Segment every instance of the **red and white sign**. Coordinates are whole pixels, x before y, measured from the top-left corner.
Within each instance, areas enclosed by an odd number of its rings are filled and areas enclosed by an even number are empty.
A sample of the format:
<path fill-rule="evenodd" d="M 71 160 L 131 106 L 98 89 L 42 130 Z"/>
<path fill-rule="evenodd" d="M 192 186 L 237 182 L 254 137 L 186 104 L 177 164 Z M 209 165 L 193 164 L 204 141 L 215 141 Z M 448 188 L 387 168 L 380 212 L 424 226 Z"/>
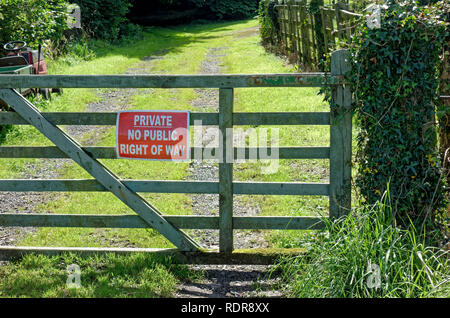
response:
<path fill-rule="evenodd" d="M 181 161 L 190 159 L 189 112 L 185 111 L 161 111 L 146 110 L 142 111 L 122 111 L 118 113 L 116 128 L 116 150 L 118 158 L 122 158 L 148 160 L 160 160 Z"/>

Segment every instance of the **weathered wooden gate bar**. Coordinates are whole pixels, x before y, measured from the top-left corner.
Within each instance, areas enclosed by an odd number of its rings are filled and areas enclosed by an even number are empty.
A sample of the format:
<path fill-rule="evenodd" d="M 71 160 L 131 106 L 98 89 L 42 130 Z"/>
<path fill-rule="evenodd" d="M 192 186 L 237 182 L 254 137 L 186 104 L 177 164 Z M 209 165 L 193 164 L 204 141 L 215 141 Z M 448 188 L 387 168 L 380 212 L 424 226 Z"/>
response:
<path fill-rule="evenodd" d="M 219 145 L 222 152 L 220 156 L 222 160 L 219 164 L 219 183 L 218 187 L 219 199 L 219 252 L 224 253 L 231 253 L 233 250 L 233 191 L 234 187 L 233 180 L 233 159 L 234 153 L 231 154 L 231 159 L 226 150 L 233 147 L 233 134 L 232 129 L 233 123 L 234 90 L 231 88 L 221 88 L 219 91 L 219 128 L 221 135 L 219 141 Z"/>
<path fill-rule="evenodd" d="M 338 85 L 343 84 L 344 80 L 343 76 L 325 76 L 327 73 L 290 73 L 290 74 L 226 75 L 0 75 L 0 88 L 22 88 L 29 87 L 44 88 L 48 87 L 67 88 L 196 88 L 200 87 L 207 88 L 234 88 L 257 87 L 319 87 L 327 85 Z"/>

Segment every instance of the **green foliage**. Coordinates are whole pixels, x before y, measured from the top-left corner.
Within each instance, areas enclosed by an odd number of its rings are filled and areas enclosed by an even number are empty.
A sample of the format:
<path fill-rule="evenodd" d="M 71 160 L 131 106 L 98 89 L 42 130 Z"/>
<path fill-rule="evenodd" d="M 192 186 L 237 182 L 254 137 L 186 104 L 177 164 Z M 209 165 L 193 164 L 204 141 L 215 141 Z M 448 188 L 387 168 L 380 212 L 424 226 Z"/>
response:
<path fill-rule="evenodd" d="M 129 10 L 132 5 L 132 1 L 124 0 L 70 0 L 70 2 L 78 4 L 81 10 L 81 21 L 83 28 L 95 38 L 111 41 L 116 41 L 123 37 L 138 34 L 142 31 L 140 27 L 130 25 L 126 16 Z"/>
<path fill-rule="evenodd" d="M 389 203 L 389 191 L 387 191 L 381 201 L 377 202 L 372 209 L 365 211 L 354 211 L 347 216 L 328 224 L 327 228 L 317 233 L 305 236 L 297 242 L 297 246 L 307 247 L 308 251 L 306 255 L 282 260 L 273 270 L 281 272 L 283 284 L 287 284 L 290 296 L 303 298 L 308 297 L 320 298 L 339 297 L 363 298 L 374 297 L 402 298 L 409 297 L 448 297 L 450 290 L 449 280 L 450 276 L 448 253 L 442 249 L 430 247 L 419 238 L 418 231 L 412 226 L 407 230 L 392 225 L 393 209 Z"/>
<path fill-rule="evenodd" d="M 267 49 L 276 53 L 280 52 L 284 44 L 284 40 L 280 33 L 281 31 L 278 16 L 278 11 L 276 6 L 280 4 L 278 0 L 261 0 L 259 4 L 259 9 L 258 13 L 260 25 L 260 34 L 262 43 Z M 324 5 L 324 0 L 312 0 L 307 3 L 303 2 L 297 5 L 304 5 L 308 13 L 309 19 L 307 23 L 310 23 L 314 19 L 313 36 L 316 40 L 318 53 L 320 59 L 324 58 L 325 53 L 324 36 L 322 29 L 322 20 L 320 7 Z M 320 64 L 319 69 L 323 68 Z"/>
<path fill-rule="evenodd" d="M 440 1 L 438 0 L 418 0 L 418 4 L 421 5 L 431 5 L 436 3 Z"/>
<path fill-rule="evenodd" d="M 61 54 L 58 59 L 58 63 L 63 63 L 69 65 L 74 65 L 84 61 L 89 61 L 95 58 L 96 54 L 90 47 L 89 42 L 85 37 L 81 37 L 81 38 L 74 40 L 69 41 L 64 44 L 63 48 L 64 54 Z"/>
<path fill-rule="evenodd" d="M 356 184 L 359 188 L 362 196 L 367 203 L 374 204 L 390 182 L 391 194 L 395 219 L 400 224 L 408 225 L 411 219 L 414 224 L 422 228 L 437 221 L 439 214 L 447 205 L 444 195 L 444 187 L 443 172 L 437 148 L 435 105 L 439 104 L 437 88 L 439 83 L 438 71 L 443 40 L 449 31 L 444 22 L 437 18 L 450 7 L 441 3 L 433 7 L 419 7 L 415 1 L 408 0 L 399 3 L 389 0 L 383 8 L 381 28 L 369 29 L 363 22 L 356 31 L 351 49 L 351 61 L 353 69 L 349 78 L 353 87 L 355 98 L 354 107 L 360 129 L 357 139 L 358 147 L 356 158 L 358 169 Z"/>
<path fill-rule="evenodd" d="M 168 10 L 176 8 L 177 9 L 184 9 L 196 7 L 200 7 L 207 1 L 203 0 L 154 0 L 150 3 L 147 1 L 142 1 L 141 3 L 143 6 L 139 8 L 142 9 L 146 6 L 149 7 L 153 10 Z M 137 6 L 140 6 L 140 3 L 136 3 Z"/>
<path fill-rule="evenodd" d="M 64 0 L 54 0 L 50 1 L 44 0 L 0 0 L 0 45 L 15 40 L 21 40 L 26 42 L 31 47 L 37 48 L 38 44 L 43 44 L 47 40 L 57 41 L 63 36 L 63 31 L 67 29 L 67 2 Z"/>
<path fill-rule="evenodd" d="M 280 28 L 277 11 L 275 7 L 279 2 L 275 0 L 261 0 L 259 4 L 259 8 L 258 13 L 260 25 L 260 33 L 263 45 L 277 45 L 280 41 Z"/>

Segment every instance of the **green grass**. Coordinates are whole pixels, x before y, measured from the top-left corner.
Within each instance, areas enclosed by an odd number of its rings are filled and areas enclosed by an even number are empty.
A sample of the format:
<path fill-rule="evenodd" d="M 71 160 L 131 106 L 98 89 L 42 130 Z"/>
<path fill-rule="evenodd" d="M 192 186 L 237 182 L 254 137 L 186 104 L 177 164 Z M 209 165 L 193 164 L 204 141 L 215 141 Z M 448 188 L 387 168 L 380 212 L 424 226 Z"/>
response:
<path fill-rule="evenodd" d="M 331 297 L 348 298 L 387 297 L 391 298 L 448 297 L 450 293 L 450 267 L 447 250 L 432 247 L 419 236 L 414 228 L 402 229 L 392 224 L 392 209 L 389 203 L 389 192 L 381 201 L 371 209 L 355 209 L 348 216 L 329 224 L 326 229 L 317 233 L 298 237 L 293 247 L 306 247 L 308 251 L 305 257 L 291 257 L 280 260 L 274 271 L 280 274 L 290 297 L 311 297 L 327 298 Z"/>
<path fill-rule="evenodd" d="M 0 297 L 9 297 L 13 298 L 22 297 L 42 298 L 87 297 L 103 298 L 124 297 L 154 298 L 163 297 L 173 297 L 177 286 L 182 281 L 188 281 L 198 279 L 201 274 L 192 271 L 183 266 L 175 264 L 169 259 L 147 254 L 137 253 L 126 256 L 119 256 L 112 254 L 98 256 L 81 257 L 75 254 L 70 253 L 60 256 L 26 255 L 19 261 L 14 261 L 0 267 Z M 78 265 L 80 269 L 80 288 L 68 286 L 66 282 L 75 283 L 74 279 L 69 278 L 68 266 L 73 264 Z"/>
<path fill-rule="evenodd" d="M 158 55 L 164 58 L 153 61 L 151 71 L 155 73 L 176 74 L 194 74 L 199 72 L 201 63 L 211 47 L 226 47 L 226 56 L 221 58 L 222 73 L 282 73 L 295 71 L 279 58 L 265 52 L 259 44 L 258 36 L 237 36 L 232 32 L 257 26 L 256 19 L 242 22 L 183 26 L 171 28 L 150 28 L 144 35 L 144 39 L 129 46 L 112 46 L 97 41 L 94 47 L 96 57 L 86 61 L 75 59 L 63 59 L 49 63 L 49 69 L 51 74 L 119 74 L 132 67 L 136 67 L 144 56 Z M 28 256 L 21 261 L 17 261 L 0 268 L 0 289 L 3 297 L 102 297 L 165 296 L 170 294 L 179 279 L 192 276 L 182 267 L 168 266 L 142 256 L 127 258 L 109 256 L 102 258 L 86 258 Z M 19 243 L 24 246 L 79 246 L 94 247 L 115 246 L 138 247 L 174 247 L 162 236 L 152 229 L 40 228 Z M 300 89 L 285 88 L 281 89 L 236 89 L 235 111 L 327 111 L 328 107 L 317 94 L 319 90 L 310 88 Z M 326 182 L 328 163 L 324 160 L 286 160 L 280 162 L 280 169 L 275 174 L 262 174 L 262 163 L 245 163 L 235 165 L 235 176 L 236 180 Z M 134 213 L 110 193 L 73 193 L 55 194 L 50 201 L 38 207 L 38 211 L 46 213 L 95 214 L 127 214 Z M 327 198 L 319 197 L 281 196 L 238 196 L 240 201 L 262 206 L 262 215 L 307 215 L 326 214 L 328 207 Z M 118 160 L 101 160 L 104 164 L 122 178 L 139 179 L 182 180 L 188 176 L 188 163 L 153 162 Z M 129 99 L 129 109 L 175 109 L 193 110 L 192 101 L 198 96 L 194 89 L 139 89 L 137 94 Z M 46 111 L 84 111 L 88 104 L 99 100 L 97 93 L 105 90 L 83 89 L 66 89 L 62 96 L 57 96 L 50 102 L 35 102 L 39 108 Z M 328 145 L 329 127 L 282 127 L 280 131 L 280 146 Z M 146 194 L 142 195 L 164 213 L 186 215 L 192 214 L 191 196 L 182 194 Z M 48 141 L 32 127 L 18 126 L 12 128 L 2 141 L 3 145 L 50 145 Z M 41 160 L 0 160 L 0 178 L 16 178 L 24 171 L 29 163 L 40 164 Z M 69 290 L 65 287 L 66 267 L 70 263 L 76 263 L 82 267 L 82 289 Z M 287 234 L 275 230 L 268 237 L 275 246 L 289 246 L 298 231 L 292 231 Z M 89 178 L 88 174 L 80 168 L 72 164 L 59 171 L 60 178 Z M 106 131 L 98 146 L 113 146 L 115 142 L 114 128 Z"/>

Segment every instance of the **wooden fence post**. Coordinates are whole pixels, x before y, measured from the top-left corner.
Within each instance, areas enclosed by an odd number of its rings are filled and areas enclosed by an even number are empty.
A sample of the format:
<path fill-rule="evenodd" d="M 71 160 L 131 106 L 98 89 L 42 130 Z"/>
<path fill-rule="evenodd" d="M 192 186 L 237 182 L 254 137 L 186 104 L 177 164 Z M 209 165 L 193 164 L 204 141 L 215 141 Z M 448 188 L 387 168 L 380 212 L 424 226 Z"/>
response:
<path fill-rule="evenodd" d="M 349 212 L 351 208 L 351 170 L 352 148 L 352 125 L 351 102 L 351 91 L 349 86 L 336 85 L 332 87 L 332 97 L 330 117 L 331 117 L 330 136 L 330 194 L 329 198 L 330 210 L 330 218 L 334 219 L 343 215 Z M 338 50 L 332 53 L 331 60 L 331 75 L 341 76 L 351 69 L 348 60 L 349 52 L 346 50 Z"/>
<path fill-rule="evenodd" d="M 219 146 L 222 151 L 221 161 L 219 164 L 219 245 L 219 251 L 225 253 L 231 253 L 233 250 L 233 179 L 233 161 L 234 157 L 233 148 L 233 135 L 230 128 L 233 128 L 233 98 L 234 96 L 232 88 L 223 88 L 219 90 L 219 129 L 221 133 L 221 137 L 219 142 Z M 230 147 L 232 151 L 227 151 Z"/>

